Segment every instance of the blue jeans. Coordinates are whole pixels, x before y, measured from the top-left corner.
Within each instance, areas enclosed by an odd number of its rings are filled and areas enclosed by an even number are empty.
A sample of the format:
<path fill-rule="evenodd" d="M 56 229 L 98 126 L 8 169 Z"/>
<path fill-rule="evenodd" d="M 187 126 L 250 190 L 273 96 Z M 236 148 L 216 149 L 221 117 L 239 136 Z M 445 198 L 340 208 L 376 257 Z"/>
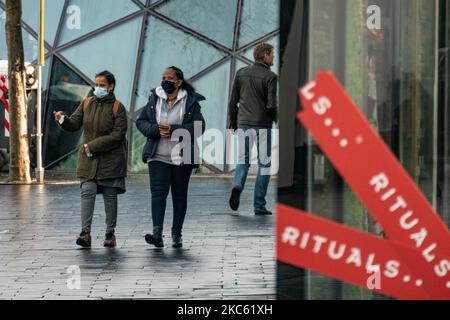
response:
<path fill-rule="evenodd" d="M 245 184 L 250 166 L 251 151 L 255 143 L 257 144 L 258 164 L 258 172 L 255 184 L 254 201 L 254 209 L 263 209 L 266 205 L 266 201 L 265 199 L 271 176 L 270 174 L 271 162 L 271 129 L 269 128 L 250 126 L 244 125 L 240 125 L 238 130 L 239 142 L 243 141 L 243 134 L 245 134 L 245 144 L 239 143 L 238 161 L 233 182 L 233 187 L 239 187 L 244 191 Z"/>

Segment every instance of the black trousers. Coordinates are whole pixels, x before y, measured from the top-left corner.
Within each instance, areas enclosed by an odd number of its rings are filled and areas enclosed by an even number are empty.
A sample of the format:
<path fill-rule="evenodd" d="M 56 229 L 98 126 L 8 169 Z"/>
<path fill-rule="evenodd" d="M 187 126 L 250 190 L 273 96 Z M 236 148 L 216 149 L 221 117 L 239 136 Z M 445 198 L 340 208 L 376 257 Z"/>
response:
<path fill-rule="evenodd" d="M 178 166 L 156 161 L 154 161 L 149 163 L 150 186 L 151 192 L 151 202 L 153 226 L 163 229 L 167 197 L 169 193 L 169 190 L 171 190 L 173 205 L 173 217 L 172 234 L 177 235 L 181 235 L 181 233 L 187 210 L 187 201 L 189 181 L 192 173 L 192 167 L 188 166 Z"/>

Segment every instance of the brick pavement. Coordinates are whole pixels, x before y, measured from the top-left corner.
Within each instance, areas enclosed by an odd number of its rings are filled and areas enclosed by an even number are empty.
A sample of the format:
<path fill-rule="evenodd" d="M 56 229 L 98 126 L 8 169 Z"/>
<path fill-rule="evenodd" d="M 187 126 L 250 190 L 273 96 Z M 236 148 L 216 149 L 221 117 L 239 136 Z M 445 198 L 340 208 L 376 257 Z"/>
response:
<path fill-rule="evenodd" d="M 169 197 L 165 226 L 165 249 L 157 249 L 146 244 L 143 237 L 151 228 L 149 187 L 147 176 L 134 176 L 128 183 L 128 193 L 119 197 L 119 217 L 117 231 L 118 247 L 114 249 L 103 249 L 104 221 L 103 201 L 100 197 L 97 201 L 92 234 L 93 246 L 91 250 L 78 249 L 74 243 L 79 231 L 79 186 L 75 184 L 20 186 L 0 185 L 0 299 L 233 299 L 275 299 L 276 285 L 276 264 L 274 258 L 274 216 L 266 217 L 254 216 L 252 212 L 253 183 L 251 179 L 242 197 L 241 211 L 237 215 L 228 208 L 228 196 L 231 183 L 229 179 L 216 179 L 194 178 L 191 182 L 189 207 L 183 234 L 184 248 L 179 251 L 170 247 L 170 229 L 172 218 L 172 205 Z M 79 266 L 81 271 L 81 288 L 73 291 L 67 288 L 67 268 L 72 265 Z M 276 184 L 272 182 L 268 193 L 269 209 L 274 209 Z"/>

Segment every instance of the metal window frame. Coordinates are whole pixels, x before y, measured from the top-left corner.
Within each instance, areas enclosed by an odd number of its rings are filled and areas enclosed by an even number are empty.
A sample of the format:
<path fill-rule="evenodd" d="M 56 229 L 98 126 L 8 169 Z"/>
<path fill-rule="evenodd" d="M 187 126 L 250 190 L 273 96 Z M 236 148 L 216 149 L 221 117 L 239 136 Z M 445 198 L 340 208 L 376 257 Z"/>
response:
<path fill-rule="evenodd" d="M 101 27 L 91 31 L 75 39 L 60 45 L 61 35 L 64 25 L 64 21 L 67 9 L 71 0 L 65 0 L 54 39 L 53 46 L 46 42 L 45 46 L 48 50 L 44 58 L 48 58 L 54 56 L 64 63 L 81 78 L 93 86 L 93 81 L 78 68 L 65 58 L 61 53 L 62 50 L 66 49 L 130 21 L 141 16 L 142 20 L 141 29 L 136 60 L 134 68 L 134 74 L 130 104 L 127 114 L 129 118 L 128 141 L 132 141 L 132 131 L 130 128 L 137 115 L 142 109 L 136 110 L 137 93 L 136 92 L 139 82 L 140 69 L 142 65 L 143 53 L 143 48 L 145 41 L 145 35 L 150 27 L 148 19 L 153 17 L 205 43 L 226 54 L 223 58 L 208 66 L 191 77 L 188 81 L 196 81 L 200 79 L 224 64 L 230 63 L 229 95 L 231 93 L 232 85 L 236 70 L 236 62 L 238 60 L 246 64 L 253 64 L 251 60 L 242 55 L 246 50 L 253 47 L 260 42 L 265 41 L 280 34 L 280 29 L 278 28 L 273 31 L 258 38 L 242 47 L 238 47 L 238 42 L 240 34 L 240 27 L 245 0 L 237 0 L 236 13 L 234 26 L 232 48 L 229 48 L 211 38 L 180 23 L 164 15 L 157 11 L 159 7 L 172 0 L 160 0 L 153 3 L 147 0 L 145 5 L 138 0 L 130 0 L 140 9 L 130 14 Z M 226 173 L 230 172 L 229 167 L 226 163 L 226 158 L 227 152 L 225 151 L 224 172 L 208 164 L 204 165 L 213 172 L 222 173 Z M 22 19 L 22 27 L 34 37 L 37 39 L 37 33 L 28 25 Z M 54 59 L 52 59 L 51 67 L 49 66 L 48 81 L 51 78 Z M 132 143 L 129 143 L 129 152 L 132 152 Z M 5 10 L 4 4 L 0 1 L 0 7 Z M 73 151 L 61 158 L 62 159 L 75 152 Z M 225 145 L 226 151 L 229 146 Z"/>

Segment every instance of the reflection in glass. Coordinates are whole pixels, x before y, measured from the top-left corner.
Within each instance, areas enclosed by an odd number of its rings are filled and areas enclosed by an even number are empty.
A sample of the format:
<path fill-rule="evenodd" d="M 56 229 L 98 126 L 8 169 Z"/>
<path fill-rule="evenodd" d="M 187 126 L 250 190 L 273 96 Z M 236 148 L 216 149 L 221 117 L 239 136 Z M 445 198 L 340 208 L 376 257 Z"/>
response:
<path fill-rule="evenodd" d="M 144 173 L 148 172 L 148 165 L 142 161 L 142 153 L 145 145 L 148 139 L 140 132 L 139 132 L 134 122 L 133 122 L 131 127 L 132 133 L 132 140 L 131 163 L 130 165 L 133 172 L 140 172 Z"/>
<path fill-rule="evenodd" d="M 172 0 L 157 8 L 158 11 L 171 19 L 176 21 L 193 30 L 197 31 L 213 40 L 231 48 L 233 40 L 236 14 L 237 4 L 236 0 L 223 1 L 209 0 Z"/>
<path fill-rule="evenodd" d="M 52 45 L 53 45 L 54 40 L 61 16 L 61 13 L 64 5 L 64 1 L 54 1 L 45 1 L 45 20 L 44 33 L 45 41 Z M 38 33 L 39 29 L 39 23 L 40 1 L 34 0 L 22 0 L 22 20 L 30 26 L 34 31 Z"/>
<path fill-rule="evenodd" d="M 279 0 L 266 0 L 262 6 L 262 0 L 245 0 L 243 3 L 243 8 L 240 26 L 240 30 L 239 47 L 242 47 L 251 42 L 278 29 L 279 27 L 279 15 L 277 14 L 279 11 Z"/>
<path fill-rule="evenodd" d="M 24 49 L 24 57 L 26 62 L 31 62 L 37 60 L 39 52 L 37 39 L 32 36 L 32 35 L 22 28 L 22 34 Z M 0 60 L 8 60 L 7 54 L 6 37 L 5 31 L 6 15 L 5 11 L 0 8 Z M 46 48 L 44 52 L 47 52 Z"/>
<path fill-rule="evenodd" d="M 439 57 L 438 61 L 439 65 L 439 106 L 438 121 L 439 125 L 438 134 L 438 144 L 439 148 L 438 153 L 438 171 L 437 192 L 438 202 L 437 206 L 442 216 L 445 223 L 450 227 L 450 3 L 447 1 L 442 1 L 440 9 L 440 29 L 439 35 L 440 39 L 439 48 Z"/>
<path fill-rule="evenodd" d="M 65 14 L 64 22 L 59 42 L 60 45 L 80 37 L 88 33 L 139 10 L 139 9 L 132 1 L 114 0 L 97 0 L 93 1 L 89 0 L 71 0 Z"/>
<path fill-rule="evenodd" d="M 206 97 L 206 101 L 201 101 L 202 113 L 206 122 L 206 129 L 212 129 L 220 131 L 222 138 L 226 136 L 227 105 L 229 93 L 230 65 L 227 63 L 222 65 L 195 82 L 193 84 L 197 91 L 198 92 Z M 224 164 L 225 160 L 224 156 L 225 144 L 224 140 L 222 144 L 224 148 L 221 150 L 216 150 L 217 153 L 210 154 L 212 159 L 203 159 L 208 163 L 222 171 L 224 170 Z M 205 150 L 209 144 L 214 143 L 214 140 L 211 136 L 207 138 L 209 142 L 203 141 L 203 149 Z M 212 162 L 213 159 L 219 161 Z M 205 138 L 204 135 L 201 139 Z"/>
<path fill-rule="evenodd" d="M 160 85 L 161 81 L 161 75 L 166 67 L 174 65 L 182 69 L 187 79 L 193 76 L 205 68 L 224 57 L 226 55 L 213 47 L 189 35 L 166 24 L 155 18 L 151 17 L 149 20 L 148 32 L 145 42 L 138 89 L 138 95 L 136 104 L 137 110 L 145 105 L 152 89 Z"/>
<path fill-rule="evenodd" d="M 228 137 L 228 144 L 226 145 L 227 155 L 227 160 L 229 164 L 228 170 L 231 171 L 235 169 L 237 161 L 238 151 L 237 137 L 229 134 Z M 249 65 L 245 63 L 240 60 L 236 60 L 236 72 L 242 68 L 243 68 Z M 251 172 L 255 172 L 255 168 L 253 166 L 250 170 Z M 252 151 L 252 154 L 255 154 L 255 147 Z M 233 74 L 233 80 L 234 78 L 235 74 L 234 76 Z"/>
<path fill-rule="evenodd" d="M 85 74 L 93 80 L 96 73 L 106 69 L 115 75 L 117 83 L 115 91 L 116 96 L 129 111 L 132 87 L 136 63 L 137 51 L 141 27 L 142 17 L 138 17 L 134 19 L 86 40 L 76 45 L 68 48 L 61 51 L 61 54 Z M 117 39 L 120 39 L 120 45 L 118 45 Z"/>
<path fill-rule="evenodd" d="M 82 131 L 71 133 L 63 131 L 56 123 L 53 116 L 53 111 L 62 111 L 70 116 L 80 104 L 88 95 L 91 90 L 91 86 L 83 80 L 69 68 L 58 59 L 54 57 L 49 88 L 44 92 L 43 97 L 47 96 L 44 118 L 44 139 L 43 143 L 44 165 L 47 168 L 51 168 L 53 164 L 66 156 L 78 147 Z"/>
<path fill-rule="evenodd" d="M 436 56 L 438 41 L 436 26 L 437 14 L 436 2 L 420 0 L 409 1 L 365 0 L 337 1 L 327 0 L 311 1 L 309 35 L 309 78 L 315 78 L 317 71 L 332 70 L 345 87 L 349 94 L 392 150 L 429 200 L 435 207 L 439 199 L 437 179 L 438 162 L 437 155 L 438 150 L 437 121 L 438 102 L 436 94 L 438 62 Z M 376 223 L 325 157 L 314 141 L 309 139 L 307 172 L 309 172 L 306 209 L 319 215 L 374 234 L 383 237 L 382 228 Z M 370 299 L 382 297 L 366 290 L 342 283 L 312 272 L 307 272 L 307 299 Z M 380 29 L 367 25 L 367 8 L 370 4 L 379 6 L 382 13 L 382 24 Z"/>

